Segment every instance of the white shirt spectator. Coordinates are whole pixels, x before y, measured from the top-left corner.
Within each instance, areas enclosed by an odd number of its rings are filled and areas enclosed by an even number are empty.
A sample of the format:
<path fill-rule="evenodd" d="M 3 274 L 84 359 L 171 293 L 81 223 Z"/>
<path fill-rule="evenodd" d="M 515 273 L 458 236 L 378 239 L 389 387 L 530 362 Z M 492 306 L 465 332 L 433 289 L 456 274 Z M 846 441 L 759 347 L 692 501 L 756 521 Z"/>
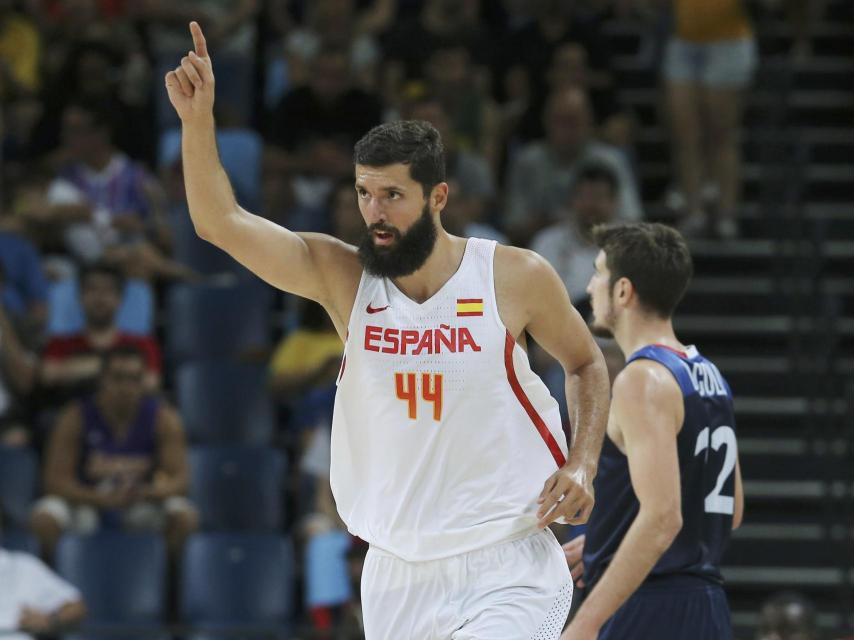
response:
<path fill-rule="evenodd" d="M 55 612 L 67 604 L 81 600 L 82 596 L 77 589 L 54 573 L 37 558 L 29 554 L 9 551 L 0 548 L 0 613 L 0 631 L 17 630 L 21 611 L 26 607 L 43 612 Z M 20 632 L 2 636 L 4 640 L 33 640 L 31 636 Z"/>
<path fill-rule="evenodd" d="M 565 220 L 545 228 L 536 234 L 532 240 L 530 248 L 548 261 L 553 267 L 563 281 L 573 303 L 587 298 L 586 287 L 594 271 L 594 262 L 599 250 L 597 246 L 584 240 L 571 222 Z"/>

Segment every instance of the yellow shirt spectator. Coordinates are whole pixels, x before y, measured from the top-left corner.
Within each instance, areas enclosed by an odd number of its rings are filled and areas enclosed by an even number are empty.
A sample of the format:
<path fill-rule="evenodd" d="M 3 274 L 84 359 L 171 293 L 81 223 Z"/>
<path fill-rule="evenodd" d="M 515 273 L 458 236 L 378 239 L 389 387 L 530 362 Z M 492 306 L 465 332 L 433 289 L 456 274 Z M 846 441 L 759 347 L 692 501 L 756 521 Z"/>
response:
<path fill-rule="evenodd" d="M 4 65 L 13 80 L 26 90 L 33 91 L 39 89 L 39 73 L 40 41 L 38 32 L 34 25 L 24 17 L 13 14 L 7 14 L 4 19 L 0 20 L 0 64 Z M 0 93 L 8 96 L 9 90 L 0 81 Z"/>
<path fill-rule="evenodd" d="M 749 38 L 752 34 L 750 22 L 742 0 L 674 0 L 676 19 L 676 33 L 680 39 L 691 42 L 704 43 Z"/>
<path fill-rule="evenodd" d="M 323 364 L 333 358 L 339 358 L 343 352 L 343 345 L 341 340 L 335 332 L 300 329 L 296 329 L 285 338 L 276 349 L 270 363 L 270 372 L 272 376 L 297 374 L 318 369 Z"/>

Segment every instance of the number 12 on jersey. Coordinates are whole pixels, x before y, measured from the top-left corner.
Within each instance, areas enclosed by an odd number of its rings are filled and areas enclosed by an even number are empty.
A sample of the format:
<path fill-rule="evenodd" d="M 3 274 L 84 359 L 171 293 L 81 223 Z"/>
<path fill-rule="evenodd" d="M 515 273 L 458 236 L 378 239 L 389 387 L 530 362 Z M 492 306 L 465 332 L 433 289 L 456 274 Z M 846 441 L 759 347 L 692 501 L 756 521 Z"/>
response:
<path fill-rule="evenodd" d="M 418 402 L 418 396 L 417 373 L 413 372 L 402 373 L 398 372 L 395 375 L 395 383 L 396 395 L 398 399 L 406 401 L 408 405 L 408 417 L 413 420 L 417 420 Z M 434 421 L 440 421 L 442 413 L 443 383 L 442 374 L 435 373 L 421 373 L 421 396 L 424 401 L 433 404 L 433 417 Z"/>
<path fill-rule="evenodd" d="M 708 449 L 712 447 L 716 452 L 723 445 L 726 449 L 725 455 L 722 467 L 717 477 L 715 486 L 705 499 L 705 513 L 711 513 L 733 515 L 734 511 L 734 496 L 722 495 L 723 488 L 735 468 L 737 459 L 736 439 L 734 430 L 730 427 L 723 425 L 713 429 L 706 427 L 699 433 L 695 449 L 695 456 L 705 451 L 708 459 Z"/>

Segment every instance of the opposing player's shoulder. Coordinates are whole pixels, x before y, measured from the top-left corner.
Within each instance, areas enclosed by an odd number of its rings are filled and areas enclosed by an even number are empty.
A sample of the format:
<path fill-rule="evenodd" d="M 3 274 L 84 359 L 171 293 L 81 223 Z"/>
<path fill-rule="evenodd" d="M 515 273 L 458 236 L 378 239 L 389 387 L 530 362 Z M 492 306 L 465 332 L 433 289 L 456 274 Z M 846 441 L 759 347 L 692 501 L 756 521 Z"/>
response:
<path fill-rule="evenodd" d="M 635 414 L 644 412 L 673 410 L 680 411 L 683 403 L 682 393 L 678 383 L 671 372 L 662 364 L 649 359 L 638 359 L 628 364 L 614 379 L 612 394 L 612 410 L 621 413 L 629 412 Z"/>

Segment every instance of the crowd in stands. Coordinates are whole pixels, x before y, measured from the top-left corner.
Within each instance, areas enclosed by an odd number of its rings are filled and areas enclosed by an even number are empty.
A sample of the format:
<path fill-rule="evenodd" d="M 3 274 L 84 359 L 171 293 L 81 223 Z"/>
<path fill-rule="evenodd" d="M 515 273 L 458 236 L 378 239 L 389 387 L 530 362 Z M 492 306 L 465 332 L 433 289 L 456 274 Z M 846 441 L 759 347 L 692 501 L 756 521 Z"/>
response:
<path fill-rule="evenodd" d="M 37 492 L 22 513 L 0 502 L 1 542 L 28 531 L 36 537 L 24 545 L 61 569 L 73 547 L 62 535 L 118 530 L 163 532 L 173 580 L 162 621 L 196 620 L 186 574 L 203 537 L 236 531 L 296 542 L 292 599 L 260 622 L 297 621 L 321 633 L 337 625 L 358 627 L 358 574 L 364 544 L 348 535 L 335 510 L 328 482 L 330 414 L 343 346 L 322 309 L 272 291 L 196 236 L 187 212 L 181 173 L 180 132 L 161 79 L 191 47 L 187 23 L 197 19 L 205 30 L 217 80 L 216 116 L 221 157 L 242 206 L 296 231 L 328 232 L 355 244 L 363 227 L 352 185 L 352 147 L 375 124 L 397 118 L 428 119 L 441 133 L 447 152 L 450 199 L 442 222 L 451 232 L 532 247 L 552 263 L 581 309 L 595 254 L 589 231 L 597 223 L 645 217 L 636 166 L 634 115 L 620 102 L 605 24 L 674 13 L 676 34 L 666 52 L 667 95 L 675 112 L 674 160 L 687 228 L 699 233 L 704 224 L 698 114 L 691 113 L 690 92 L 724 84 L 725 89 L 703 93 L 711 101 L 712 178 L 720 191 L 717 233 L 728 238 L 737 233 L 739 91 L 746 86 L 756 60 L 749 20 L 741 1 L 729 0 L 721 19 L 696 8 L 705 2 L 626 0 L 0 0 L 0 105 L 2 112 L 0 203 L 0 448 L 39 460 Z M 55 579 L 44 591 L 42 613 L 78 616 L 78 589 Z M 688 60 L 711 53 L 710 42 L 741 40 L 721 54 L 740 71 L 737 84 L 718 67 L 701 74 Z M 563 394 L 560 374 L 542 353 L 536 360 L 555 394 Z M 22 630 L 40 631 L 41 621 L 23 596 Z M 15 623 L 0 599 L 0 628 Z M 0 582 L 7 561 L 0 549 Z"/>

